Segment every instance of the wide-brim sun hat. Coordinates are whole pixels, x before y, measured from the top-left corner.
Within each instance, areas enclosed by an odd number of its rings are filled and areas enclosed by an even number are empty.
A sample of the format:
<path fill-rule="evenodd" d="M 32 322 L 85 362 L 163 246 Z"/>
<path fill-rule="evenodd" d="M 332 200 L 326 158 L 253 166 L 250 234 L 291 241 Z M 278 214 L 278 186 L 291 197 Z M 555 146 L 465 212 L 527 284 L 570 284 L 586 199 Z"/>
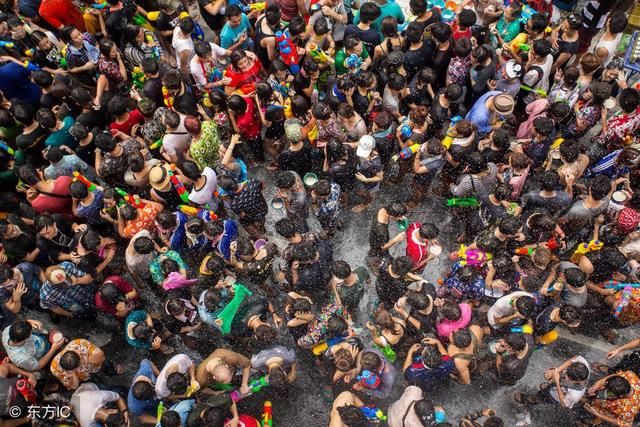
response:
<path fill-rule="evenodd" d="M 493 101 L 495 110 L 498 114 L 505 115 L 509 115 L 513 113 L 515 105 L 514 99 L 509 95 L 504 93 L 495 96 Z"/>

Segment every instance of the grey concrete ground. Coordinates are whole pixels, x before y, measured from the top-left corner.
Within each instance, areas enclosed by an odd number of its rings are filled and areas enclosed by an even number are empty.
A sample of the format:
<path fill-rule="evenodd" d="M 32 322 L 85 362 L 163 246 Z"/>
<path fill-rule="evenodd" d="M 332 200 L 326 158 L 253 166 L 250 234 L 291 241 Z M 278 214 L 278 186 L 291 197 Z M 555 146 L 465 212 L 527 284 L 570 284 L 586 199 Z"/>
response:
<path fill-rule="evenodd" d="M 613 347 L 599 338 L 563 333 L 561 338 L 548 348 L 534 353 L 527 374 L 517 386 L 507 388 L 488 383 L 475 382 L 469 386 L 451 384 L 428 396 L 446 409 L 448 419 L 456 425 L 462 415 L 488 406 L 493 407 L 505 420 L 507 426 L 515 426 L 520 413 L 525 410 L 512 400 L 513 392 L 526 388 L 533 390 L 542 380 L 543 373 L 548 367 L 557 366 L 569 357 L 580 354 L 591 362 L 603 361 L 607 351 Z M 258 416 L 264 399 L 269 398 L 273 400 L 274 425 L 284 427 L 319 427 L 327 425 L 330 405 L 323 396 L 322 387 L 325 381 L 319 374 L 311 358 L 299 351 L 301 360 L 299 377 L 287 399 L 275 398 L 266 391 L 241 402 L 240 410 Z M 57 325 L 69 337 L 86 337 L 103 346 L 109 358 L 125 365 L 126 375 L 110 379 L 110 383 L 128 385 L 142 357 L 150 357 L 147 353 L 133 349 L 124 342 L 122 327 L 101 319 L 95 324 L 68 322 Z M 404 189 L 401 185 L 385 187 L 370 209 L 356 216 L 349 211 L 343 213 L 346 229 L 334 237 L 335 258 L 347 260 L 353 267 L 363 265 L 368 245 L 368 230 L 377 208 L 386 201 L 402 196 Z M 455 232 L 449 224 L 443 200 L 434 198 L 428 201 L 418 209 L 410 212 L 408 216 L 411 220 L 436 222 L 443 232 L 443 242 L 448 250 L 455 249 L 451 237 Z M 542 405 L 531 410 L 532 426 L 569 426 L 573 424 L 567 412 L 554 405 Z M 197 346 L 179 348 L 198 362 L 223 343 L 206 330 L 196 336 Z M 445 252 L 428 267 L 424 274 L 425 278 L 433 282 L 444 275 L 449 264 Z M 373 285 L 366 292 L 360 306 L 360 319 L 367 319 L 376 298 Z M 273 237 L 273 223 L 284 214 L 271 210 L 268 221 L 268 233 L 273 241 L 280 244 L 281 240 Z M 398 375 L 394 391 L 388 403 L 398 398 L 404 388 L 402 375 Z M 639 330 L 622 330 L 621 343 L 640 335 Z M 268 183 L 267 200 L 275 193 L 266 173 L 258 170 L 257 175 Z M 150 292 L 143 292 L 150 306 L 158 308 L 158 302 Z M 167 360 L 167 356 L 153 355 L 152 359 L 159 367 Z M 402 244 L 393 249 L 394 254 L 401 254 L 405 249 Z M 50 325 L 47 315 L 35 314 Z M 293 340 L 285 338 L 285 342 L 293 348 Z M 312 228 L 319 229 L 317 223 L 312 220 Z"/>

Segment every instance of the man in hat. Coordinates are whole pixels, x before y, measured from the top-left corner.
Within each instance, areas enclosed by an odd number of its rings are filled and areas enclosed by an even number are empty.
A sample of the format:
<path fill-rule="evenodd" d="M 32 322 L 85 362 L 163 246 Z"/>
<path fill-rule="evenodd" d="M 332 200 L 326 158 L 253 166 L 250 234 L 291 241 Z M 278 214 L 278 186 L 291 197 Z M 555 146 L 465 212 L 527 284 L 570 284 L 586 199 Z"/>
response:
<path fill-rule="evenodd" d="M 499 79 L 496 85 L 496 90 L 507 94 L 514 98 L 515 98 L 520 91 L 521 82 L 520 81 L 523 71 L 522 65 L 513 59 L 507 62 L 502 69 L 502 75 Z"/>
<path fill-rule="evenodd" d="M 505 117 L 512 114 L 515 106 L 514 98 L 512 96 L 496 90 L 497 91 L 490 91 L 481 96 L 475 103 L 465 118 L 476 124 L 480 136 L 485 136 L 493 130 L 501 127 Z"/>
<path fill-rule="evenodd" d="M 355 193 L 363 199 L 360 203 L 352 208 L 353 213 L 359 213 L 363 211 L 370 205 L 373 200 L 373 195 L 379 190 L 381 182 L 384 176 L 383 165 L 380 157 L 375 149 L 376 139 L 369 135 L 363 135 L 358 142 L 356 153 L 358 163 L 355 177 L 358 181 Z"/>

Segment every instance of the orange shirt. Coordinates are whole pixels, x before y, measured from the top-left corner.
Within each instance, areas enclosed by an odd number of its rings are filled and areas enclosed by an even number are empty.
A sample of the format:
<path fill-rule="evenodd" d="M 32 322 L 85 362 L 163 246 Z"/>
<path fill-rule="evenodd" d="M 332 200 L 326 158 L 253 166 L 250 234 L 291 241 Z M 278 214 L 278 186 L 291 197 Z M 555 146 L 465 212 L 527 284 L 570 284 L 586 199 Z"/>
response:
<path fill-rule="evenodd" d="M 126 223 L 124 230 L 125 237 L 131 239 L 134 235 L 143 230 L 148 230 L 149 232 L 153 232 L 155 227 L 155 218 L 160 209 L 158 205 L 147 203 L 144 208 L 137 210 L 138 214 L 137 218 Z"/>
<path fill-rule="evenodd" d="M 51 362 L 50 371 L 63 385 L 66 389 L 71 389 L 73 382 L 72 378 L 74 373 L 78 376 L 81 382 L 89 380 L 91 374 L 98 372 L 102 365 L 97 365 L 90 362 L 88 358 L 102 351 L 89 341 L 84 339 L 76 339 L 68 343 L 54 358 Z M 72 351 L 78 354 L 80 358 L 79 366 L 73 371 L 64 370 L 60 365 L 60 358 L 68 351 Z"/>
<path fill-rule="evenodd" d="M 615 373 L 626 379 L 631 386 L 632 393 L 629 397 L 611 400 L 595 400 L 592 405 L 594 409 L 616 419 L 621 427 L 632 427 L 634 419 L 640 408 L 640 379 L 631 371 Z"/>

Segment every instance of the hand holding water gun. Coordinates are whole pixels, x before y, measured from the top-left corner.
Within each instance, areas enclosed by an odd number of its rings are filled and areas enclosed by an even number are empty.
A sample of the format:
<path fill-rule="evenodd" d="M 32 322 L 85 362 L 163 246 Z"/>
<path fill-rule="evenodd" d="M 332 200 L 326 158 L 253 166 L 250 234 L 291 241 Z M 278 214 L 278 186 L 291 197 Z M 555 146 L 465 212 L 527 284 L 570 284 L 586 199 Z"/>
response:
<path fill-rule="evenodd" d="M 141 89 L 144 87 L 144 83 L 146 79 L 146 77 L 144 73 L 141 68 L 137 66 L 133 68 L 131 75 L 133 83 L 136 88 Z"/>
<path fill-rule="evenodd" d="M 90 181 L 85 177 L 77 171 L 73 172 L 74 179 L 84 184 L 87 188 L 89 192 L 93 192 L 97 190 L 97 188 L 95 184 Z"/>
<path fill-rule="evenodd" d="M 105 9 L 107 6 L 107 4 L 105 3 L 94 3 L 90 5 L 91 8 L 99 10 Z"/>
<path fill-rule="evenodd" d="M 630 286 L 626 286 L 623 290 L 617 305 L 616 306 L 613 314 L 614 318 L 618 319 L 624 309 L 628 306 L 632 296 L 633 292 L 633 288 Z"/>
<path fill-rule="evenodd" d="M 314 43 L 310 43 L 309 46 L 310 55 L 316 62 L 321 63 L 333 63 L 336 61 L 329 56 L 321 49 Z"/>
<path fill-rule="evenodd" d="M 511 327 L 511 332 L 514 333 L 532 334 L 533 333 L 533 329 L 531 325 L 525 324 L 527 325 L 525 325 L 518 327 Z"/>
<path fill-rule="evenodd" d="M 472 267 L 481 267 L 485 265 L 487 261 L 492 260 L 492 254 L 486 252 L 479 249 L 471 249 L 467 248 L 463 243 L 457 253 L 458 258 L 462 259 L 461 265 L 468 265 Z"/>
<path fill-rule="evenodd" d="M 414 154 L 418 152 L 420 148 L 420 144 L 414 144 L 401 150 L 399 154 L 393 156 L 393 159 L 396 160 L 399 158 L 406 159 L 411 158 Z"/>
<path fill-rule="evenodd" d="M 189 204 L 189 194 L 184 185 L 178 178 L 176 174 L 176 166 L 173 164 L 171 164 L 167 171 L 171 182 L 178 194 L 182 201 Z"/>
<path fill-rule="evenodd" d="M 248 394 L 244 395 L 238 390 L 234 390 L 229 395 L 233 402 L 237 402 L 236 403 L 246 397 L 258 392 L 268 385 L 268 381 L 266 376 L 259 377 L 260 378 L 249 383 L 249 387 L 250 391 Z"/>
<path fill-rule="evenodd" d="M 124 199 L 124 201 L 128 203 L 137 209 L 141 209 L 145 207 L 147 205 L 146 204 L 142 202 L 138 196 L 136 194 L 135 196 L 128 193 L 122 189 L 118 187 L 115 187 L 115 191 Z"/>
<path fill-rule="evenodd" d="M 451 118 L 449 126 L 446 132 L 445 136 L 442 141 L 441 140 L 443 146 L 447 149 L 449 149 L 455 137 L 455 133 L 454 130 L 455 126 L 458 122 L 462 120 L 462 117 L 459 115 L 457 115 Z"/>

